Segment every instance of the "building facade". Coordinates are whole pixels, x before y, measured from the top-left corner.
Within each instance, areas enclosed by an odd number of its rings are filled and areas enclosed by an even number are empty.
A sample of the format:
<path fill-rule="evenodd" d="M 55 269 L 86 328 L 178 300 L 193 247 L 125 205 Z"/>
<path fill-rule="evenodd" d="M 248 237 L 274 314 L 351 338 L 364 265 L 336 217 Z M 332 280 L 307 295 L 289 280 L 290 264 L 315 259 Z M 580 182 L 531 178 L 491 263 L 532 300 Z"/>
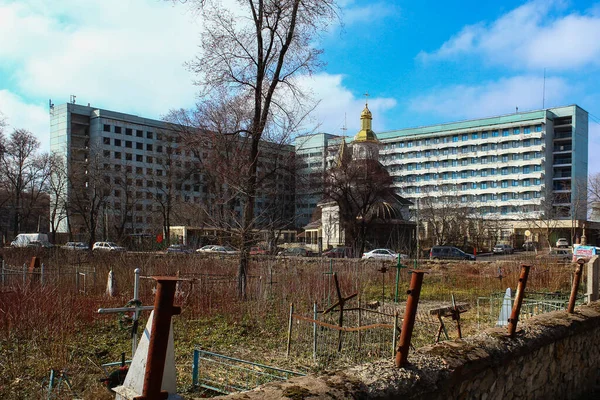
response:
<path fill-rule="evenodd" d="M 93 229 L 101 236 L 110 237 L 137 234 L 160 234 L 165 226 L 180 225 L 206 226 L 212 224 L 211 217 L 226 214 L 234 219 L 241 216 L 241 203 L 234 195 L 222 194 L 228 186 L 209 181 L 201 166 L 209 164 L 227 165 L 228 161 L 212 150 L 209 139 L 206 146 L 194 151 L 185 146 L 176 126 L 157 120 L 71 103 L 50 107 L 51 152 L 64 157 L 69 184 L 60 193 L 62 206 L 57 215 L 59 232 L 69 231 L 75 235 Z M 262 177 L 255 203 L 256 224 L 274 221 L 288 228 L 293 223 L 294 209 L 293 193 L 294 187 L 293 171 L 286 165 L 278 165 L 293 159 L 293 147 L 267 144 L 261 146 L 258 173 Z M 94 226 L 88 226 L 94 217 L 97 221 Z M 223 197 L 229 198 L 224 205 Z"/>

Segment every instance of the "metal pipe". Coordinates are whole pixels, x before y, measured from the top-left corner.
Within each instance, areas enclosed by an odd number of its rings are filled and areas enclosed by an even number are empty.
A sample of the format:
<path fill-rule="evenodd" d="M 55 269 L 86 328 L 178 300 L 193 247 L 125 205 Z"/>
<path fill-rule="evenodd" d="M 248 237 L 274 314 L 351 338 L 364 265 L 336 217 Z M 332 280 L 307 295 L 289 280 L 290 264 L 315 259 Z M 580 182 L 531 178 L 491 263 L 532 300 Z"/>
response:
<path fill-rule="evenodd" d="M 286 354 L 286 358 L 289 357 L 291 345 L 291 339 L 293 322 L 293 318 L 294 306 L 292 302 L 290 305 L 290 311 L 288 325 L 288 334 L 287 341 Z"/>
<path fill-rule="evenodd" d="M 398 316 L 399 316 L 397 310 L 394 315 L 393 324 L 393 331 L 392 346 L 392 350 L 393 354 L 395 353 L 396 349 L 397 338 L 397 334 Z"/>
<path fill-rule="evenodd" d="M 317 357 L 317 332 L 318 332 L 316 323 L 313 323 L 313 359 L 316 363 Z M 317 304 L 315 301 L 313 304 L 313 319 L 316 321 L 318 317 L 318 313 Z"/>
<path fill-rule="evenodd" d="M 512 310 L 511 315 L 508 321 L 508 329 L 509 337 L 513 338 L 515 334 L 520 312 L 521 307 L 524 296 L 529 272 L 531 265 L 521 265 L 521 270 L 519 279 L 517 289 L 516 295 Z"/>
<path fill-rule="evenodd" d="M 584 262 L 586 261 L 582 260 L 578 260 L 574 278 L 568 306 L 567 311 L 569 313 L 573 313 L 577 296 L 577 292 L 578 292 L 582 274 Z"/>
<path fill-rule="evenodd" d="M 416 270 L 412 271 L 410 287 L 407 293 L 408 295 L 405 312 L 402 325 L 399 344 L 396 353 L 395 364 L 397 368 L 403 367 L 407 361 L 416 315 L 421 288 L 423 279 L 424 271 Z"/>
<path fill-rule="evenodd" d="M 154 314 L 148 352 L 142 395 L 135 398 L 134 400 L 163 400 L 167 398 L 168 393 L 161 391 L 163 377 L 172 316 L 180 314 L 181 308 L 173 305 L 178 277 L 153 277 L 157 282 L 157 288 L 154 305 Z"/>

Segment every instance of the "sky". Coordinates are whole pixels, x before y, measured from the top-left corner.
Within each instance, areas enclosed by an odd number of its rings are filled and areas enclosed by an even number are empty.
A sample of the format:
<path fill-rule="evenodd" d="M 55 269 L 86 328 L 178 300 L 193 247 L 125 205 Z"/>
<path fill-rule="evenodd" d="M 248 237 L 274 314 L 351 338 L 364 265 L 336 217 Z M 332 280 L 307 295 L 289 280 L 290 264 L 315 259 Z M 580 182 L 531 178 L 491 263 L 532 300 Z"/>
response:
<path fill-rule="evenodd" d="M 359 130 L 359 118 L 367 93 L 375 132 L 499 115 L 556 106 L 576 104 L 589 112 L 589 175 L 600 171 L 600 115 L 600 2 L 559 0 L 486 2 L 467 0 L 456 2 L 423 0 L 415 1 L 341 0 L 341 21 L 322 33 L 315 44 L 323 49 L 324 69 L 300 80 L 319 102 L 305 130 L 352 135 Z M 197 92 L 193 75 L 184 65 L 198 54 L 202 21 L 182 0 L 0 0 L 0 111 L 11 129 L 26 128 L 38 137 L 45 152 L 49 149 L 49 99 L 55 104 L 67 103 L 74 94 L 78 103 L 159 120 L 172 109 L 194 107 Z"/>

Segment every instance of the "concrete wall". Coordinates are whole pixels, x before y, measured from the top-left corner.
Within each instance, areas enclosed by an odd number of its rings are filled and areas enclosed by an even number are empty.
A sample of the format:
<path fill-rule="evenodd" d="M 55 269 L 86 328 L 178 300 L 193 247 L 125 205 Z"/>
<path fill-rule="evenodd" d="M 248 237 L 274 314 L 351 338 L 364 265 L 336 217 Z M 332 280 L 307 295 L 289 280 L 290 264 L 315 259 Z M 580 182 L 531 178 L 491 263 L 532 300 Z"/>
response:
<path fill-rule="evenodd" d="M 565 312 L 554 312 L 538 316 L 519 324 L 516 337 L 512 339 L 507 338 L 506 329 L 494 328 L 459 341 L 450 341 L 423 348 L 409 355 L 409 366 L 396 370 L 391 359 L 355 367 L 326 375 L 295 378 L 285 382 L 269 384 L 249 392 L 226 396 L 227 399 L 273 399 L 290 398 L 295 400 L 324 398 L 331 399 L 515 399 L 573 399 L 597 389 L 600 366 L 600 302 L 594 302 L 589 305 L 576 308 L 576 312 L 570 315 Z"/>

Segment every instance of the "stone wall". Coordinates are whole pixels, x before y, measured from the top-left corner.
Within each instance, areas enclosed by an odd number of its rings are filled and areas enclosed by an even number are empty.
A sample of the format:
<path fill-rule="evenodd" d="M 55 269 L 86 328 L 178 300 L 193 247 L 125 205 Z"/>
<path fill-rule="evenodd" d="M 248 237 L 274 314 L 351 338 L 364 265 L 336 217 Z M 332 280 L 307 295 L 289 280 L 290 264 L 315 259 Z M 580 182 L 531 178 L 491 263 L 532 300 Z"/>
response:
<path fill-rule="evenodd" d="M 223 397 L 229 399 L 275 399 L 288 398 L 296 400 L 325 398 L 330 399 L 516 399 L 573 399 L 597 389 L 600 375 L 600 302 L 576 308 L 574 315 L 559 311 L 538 316 L 519 324 L 516 336 L 512 339 L 507 336 L 506 329 L 493 328 L 462 340 L 449 341 L 420 349 L 409 354 L 409 365 L 405 368 L 395 369 L 392 358 L 320 376 L 308 376 L 266 385 L 251 391 Z"/>

